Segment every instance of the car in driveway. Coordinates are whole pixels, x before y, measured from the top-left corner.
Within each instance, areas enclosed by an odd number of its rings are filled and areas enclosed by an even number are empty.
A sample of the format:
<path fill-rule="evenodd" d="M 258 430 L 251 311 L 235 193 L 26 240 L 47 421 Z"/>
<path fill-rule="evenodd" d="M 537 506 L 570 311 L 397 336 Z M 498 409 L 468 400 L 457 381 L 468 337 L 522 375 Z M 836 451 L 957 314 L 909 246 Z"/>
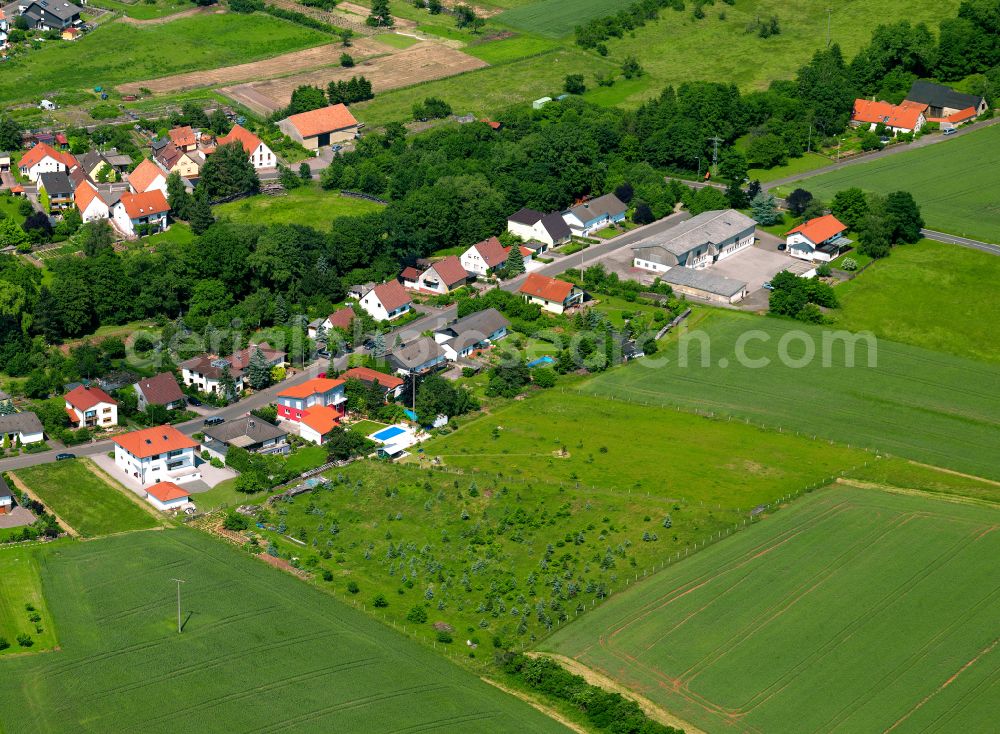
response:
<path fill-rule="evenodd" d="M 762 288 L 767 289 L 765 290 L 773 291 L 775 288 L 771 282 L 767 281 L 762 284 Z"/>
<path fill-rule="evenodd" d="M 187 397 L 187 402 L 190 406 L 199 407 L 203 405 L 202 401 L 195 397 Z"/>
<path fill-rule="evenodd" d="M 76 455 L 73 453 L 64 452 L 56 454 L 55 459 L 56 461 L 60 461 L 72 459 L 76 459 Z"/>

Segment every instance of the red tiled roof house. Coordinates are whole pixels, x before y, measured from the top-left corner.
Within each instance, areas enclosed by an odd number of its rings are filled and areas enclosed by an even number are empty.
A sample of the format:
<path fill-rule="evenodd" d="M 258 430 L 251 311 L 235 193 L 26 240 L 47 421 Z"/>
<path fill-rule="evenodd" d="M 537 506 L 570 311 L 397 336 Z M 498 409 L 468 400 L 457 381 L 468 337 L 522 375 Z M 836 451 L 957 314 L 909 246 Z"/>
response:
<path fill-rule="evenodd" d="M 146 488 L 146 500 L 157 509 L 164 512 L 180 509 L 190 501 L 189 493 L 172 481 L 163 481 Z"/>
<path fill-rule="evenodd" d="M 341 417 L 345 411 L 346 398 L 343 379 L 313 378 L 304 383 L 287 388 L 279 393 L 277 397 L 277 415 L 279 419 L 295 422 L 300 422 L 309 411 L 319 407 L 333 407 Z"/>
<path fill-rule="evenodd" d="M 360 299 L 359 303 L 376 321 L 391 321 L 407 313 L 411 307 L 411 300 L 399 280 L 392 280 L 376 286 L 367 291 Z"/>
<path fill-rule="evenodd" d="M 470 276 L 457 256 L 450 255 L 434 263 L 418 276 L 416 283 L 417 290 L 437 294 L 445 294 L 466 284 Z"/>
<path fill-rule="evenodd" d="M 19 170 L 22 175 L 27 177 L 30 181 L 36 182 L 40 173 L 67 172 L 78 165 L 76 159 L 70 153 L 58 150 L 45 143 L 38 143 L 27 152 L 21 159 L 19 163 Z"/>
<path fill-rule="evenodd" d="M 217 147 L 237 142 L 241 144 L 251 163 L 255 169 L 274 168 L 278 163 L 272 150 L 253 133 L 237 124 L 231 130 L 226 136 L 220 137 L 217 141 Z"/>
<path fill-rule="evenodd" d="M 135 482 L 144 487 L 166 481 L 179 484 L 200 479 L 201 474 L 197 467 L 195 451 L 199 444 L 170 425 L 163 425 L 140 430 L 114 437 L 116 466 Z"/>
<path fill-rule="evenodd" d="M 279 129 L 308 150 L 316 150 L 329 145 L 353 139 L 357 135 L 359 124 L 347 107 L 341 103 L 326 107 L 293 115 L 278 122 Z"/>
<path fill-rule="evenodd" d="M 928 105 L 919 102 L 905 101 L 899 105 L 893 105 L 887 102 L 861 99 L 855 99 L 851 123 L 855 127 L 863 127 L 867 126 L 869 130 L 875 130 L 879 124 L 883 124 L 888 131 L 905 133 L 918 131 L 926 122 L 925 113 Z"/>
<path fill-rule="evenodd" d="M 804 260 L 828 262 L 836 258 L 850 242 L 844 235 L 847 227 L 831 214 L 809 220 L 787 232 L 786 241 L 788 252 L 791 256 Z"/>
<path fill-rule="evenodd" d="M 237 392 L 243 391 L 247 386 L 245 374 L 255 350 L 259 347 L 269 367 L 280 367 L 285 365 L 286 353 L 273 349 L 265 342 L 258 345 L 253 344 L 227 357 L 221 358 L 216 355 L 206 354 L 185 361 L 180 364 L 182 379 L 185 385 L 194 387 L 201 392 L 223 394 L 221 381 L 224 371 L 228 371 L 233 380 Z"/>
<path fill-rule="evenodd" d="M 540 305 L 542 309 L 553 313 L 560 314 L 572 307 L 582 302 L 584 295 L 583 291 L 571 283 L 547 277 L 536 273 L 528 274 L 524 283 L 518 291 L 526 301 Z"/>
<path fill-rule="evenodd" d="M 124 193 L 110 208 L 112 222 L 118 230 L 127 236 L 133 237 L 144 231 L 148 234 L 164 231 L 168 226 L 167 214 L 170 210 L 166 197 L 159 189 L 153 189 L 144 193 L 136 194 L 129 192 Z"/>
<path fill-rule="evenodd" d="M 118 425 L 117 402 L 102 390 L 96 387 L 86 387 L 81 385 L 72 390 L 64 397 L 65 403 L 65 409 L 73 428 L 109 428 Z"/>
<path fill-rule="evenodd" d="M 403 379 L 395 375 L 386 374 L 367 367 L 355 367 L 345 371 L 340 377 L 345 380 L 357 380 L 370 387 L 377 383 L 381 389 L 385 390 L 387 401 L 390 394 L 397 399 L 401 394 L 404 383 Z"/>

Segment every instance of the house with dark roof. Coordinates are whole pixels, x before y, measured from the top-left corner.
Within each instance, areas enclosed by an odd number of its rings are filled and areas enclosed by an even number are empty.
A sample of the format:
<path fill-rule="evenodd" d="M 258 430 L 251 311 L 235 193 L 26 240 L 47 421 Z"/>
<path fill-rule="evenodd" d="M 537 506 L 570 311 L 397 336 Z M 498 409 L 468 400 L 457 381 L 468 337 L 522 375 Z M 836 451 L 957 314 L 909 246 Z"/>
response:
<path fill-rule="evenodd" d="M 510 323 L 496 308 L 489 308 L 465 316 L 434 332 L 434 338 L 442 347 L 448 360 L 453 361 L 470 355 L 477 350 L 487 348 L 507 335 Z"/>
<path fill-rule="evenodd" d="M 15 442 L 24 445 L 44 441 L 44 433 L 42 423 L 34 412 L 19 412 L 0 415 L 0 439 L 8 444 Z"/>
<path fill-rule="evenodd" d="M 377 385 L 385 391 L 385 398 L 387 402 L 390 397 L 397 398 L 401 395 L 404 384 L 404 380 L 397 376 L 383 373 L 370 368 L 362 367 L 355 367 L 345 371 L 340 377 L 344 380 L 357 380 L 369 387 Z"/>
<path fill-rule="evenodd" d="M 221 383 L 223 374 L 227 371 L 232 378 L 237 392 L 243 391 L 248 385 L 245 378 L 245 374 L 255 351 L 259 347 L 264 357 L 265 362 L 270 368 L 285 366 L 286 353 L 272 348 L 265 342 L 258 345 L 252 344 L 244 349 L 222 358 L 216 355 L 205 354 L 180 363 L 183 383 L 205 393 L 223 394 Z"/>
<path fill-rule="evenodd" d="M 632 247 L 634 267 L 658 273 L 662 273 L 677 267 L 698 269 L 708 267 L 714 263 L 753 245 L 757 222 L 734 209 L 703 212 L 663 232 L 652 235 L 641 240 Z"/>
<path fill-rule="evenodd" d="M 507 231 L 527 241 L 535 241 L 543 243 L 548 248 L 569 242 L 572 233 L 570 227 L 559 212 L 551 212 L 547 214 L 528 208 L 523 208 L 508 217 L 507 222 Z"/>
<path fill-rule="evenodd" d="M 423 375 L 439 369 L 447 364 L 447 355 L 443 347 L 434 339 L 430 337 L 420 337 L 391 351 L 386 357 L 398 374 L 405 375 Z"/>
<path fill-rule="evenodd" d="M 118 403 L 100 388 L 80 385 L 72 390 L 64 396 L 65 409 L 71 425 L 74 429 L 85 428 L 110 428 L 118 424 L 117 407 Z"/>
<path fill-rule="evenodd" d="M 829 262 L 837 258 L 845 248 L 851 244 L 851 240 L 844 237 L 847 227 L 831 214 L 811 219 L 786 232 L 786 242 L 789 255 L 805 260 Z"/>
<path fill-rule="evenodd" d="M 627 205 L 622 202 L 613 194 L 606 194 L 595 198 L 587 200 L 568 209 L 562 213 L 562 217 L 574 235 L 581 236 L 587 236 L 596 231 L 625 220 Z"/>
<path fill-rule="evenodd" d="M 969 109 L 973 109 L 973 117 L 983 114 L 988 110 L 988 104 L 985 98 L 981 96 L 962 93 L 946 86 L 926 81 L 915 81 L 906 97 L 907 101 L 925 105 L 927 109 L 927 120 L 936 121 Z"/>
<path fill-rule="evenodd" d="M 28 22 L 30 28 L 44 31 L 53 30 L 62 30 L 81 24 L 80 15 L 83 9 L 64 0 L 32 0 L 25 8 L 21 14 Z"/>
<path fill-rule="evenodd" d="M 345 104 L 335 104 L 330 106 L 293 115 L 277 122 L 279 129 L 308 150 L 315 150 L 336 143 L 348 141 L 356 137 L 359 129 L 359 124 Z"/>
<path fill-rule="evenodd" d="M 417 290 L 437 294 L 444 294 L 463 286 L 467 284 L 470 276 L 457 256 L 451 255 L 435 262 L 420 274 L 416 281 L 415 286 Z"/>
<path fill-rule="evenodd" d="M 362 295 L 359 301 L 360 306 L 377 321 L 390 321 L 400 317 L 410 311 L 412 300 L 398 280 L 392 280 L 375 286 Z"/>
<path fill-rule="evenodd" d="M 152 377 L 140 379 L 133 387 L 137 395 L 137 402 L 139 411 L 145 411 L 149 405 L 157 405 L 162 406 L 168 410 L 179 410 L 186 407 L 186 398 L 173 374 L 165 371 Z"/>
<path fill-rule="evenodd" d="M 39 197 L 43 194 L 48 199 L 50 212 L 56 212 L 74 207 L 74 186 L 66 172 L 52 172 L 40 173 L 37 178 L 37 182 Z"/>
<path fill-rule="evenodd" d="M 553 313 L 560 314 L 583 302 L 585 292 L 571 283 L 531 272 L 527 277 L 518 292 L 526 301 L 540 305 L 542 309 Z"/>
<path fill-rule="evenodd" d="M 238 447 L 257 454 L 287 454 L 289 450 L 286 431 L 279 427 L 252 414 L 251 414 L 205 429 L 201 447 L 223 460 L 230 447 Z"/>

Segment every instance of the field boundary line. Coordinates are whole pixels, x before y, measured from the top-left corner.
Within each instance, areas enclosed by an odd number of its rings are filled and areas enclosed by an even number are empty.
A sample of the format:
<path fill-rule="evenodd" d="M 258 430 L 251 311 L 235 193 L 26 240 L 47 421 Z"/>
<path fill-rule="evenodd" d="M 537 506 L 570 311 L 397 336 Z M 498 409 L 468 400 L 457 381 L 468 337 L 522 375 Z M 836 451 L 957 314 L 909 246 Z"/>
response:
<path fill-rule="evenodd" d="M 664 725 L 682 729 L 688 734 L 706 734 L 706 732 L 693 724 L 671 713 L 649 699 L 600 672 L 585 665 L 576 659 L 555 653 L 543 652 L 526 652 L 525 655 L 536 658 L 548 657 L 563 666 L 570 672 L 584 678 L 589 684 L 597 686 L 605 690 L 621 694 L 622 696 L 635 702 L 646 715 Z"/>
<path fill-rule="evenodd" d="M 908 459 L 908 463 L 925 468 L 948 474 L 983 482 L 995 486 L 1000 487 L 1000 481 L 990 479 L 946 468 L 928 464 L 914 460 Z"/>
<path fill-rule="evenodd" d="M 34 499 L 45 506 L 47 512 L 52 515 L 71 537 L 80 538 L 80 533 L 67 523 L 63 518 L 56 514 L 48 502 L 42 500 L 40 496 L 34 490 L 30 490 L 21 478 L 17 476 L 15 472 L 9 472 L 8 477 L 12 480 L 16 487 L 26 494 L 30 498 Z"/>
<path fill-rule="evenodd" d="M 566 727 L 579 734 L 589 734 L 589 731 L 578 724 L 568 719 L 554 709 L 542 703 L 534 697 L 527 693 L 513 689 L 483 675 L 480 680 L 506 693 L 523 701 L 535 709 Z M 697 734 L 697 732 L 692 732 L 692 734 Z"/>
<path fill-rule="evenodd" d="M 835 481 L 837 485 L 878 491 L 905 496 L 910 496 L 938 500 L 960 505 L 982 507 L 993 509 L 1000 509 L 1000 503 L 985 499 L 969 497 L 964 495 L 953 495 L 908 487 L 903 487 L 847 477 L 838 477 Z"/>
<path fill-rule="evenodd" d="M 115 480 L 102 469 L 94 462 L 88 459 L 83 459 L 82 462 L 87 469 L 103 482 L 108 485 L 111 490 L 127 496 L 133 503 L 140 507 L 148 514 L 154 518 L 161 527 L 164 525 L 164 518 L 153 510 L 152 506 L 142 500 L 133 492 Z"/>

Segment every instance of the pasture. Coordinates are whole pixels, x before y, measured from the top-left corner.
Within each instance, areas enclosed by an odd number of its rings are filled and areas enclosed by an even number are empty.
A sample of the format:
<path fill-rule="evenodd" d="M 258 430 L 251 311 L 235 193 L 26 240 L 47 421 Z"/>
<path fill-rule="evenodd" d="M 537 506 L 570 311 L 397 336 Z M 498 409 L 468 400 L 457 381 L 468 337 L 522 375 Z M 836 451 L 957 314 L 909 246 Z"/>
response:
<path fill-rule="evenodd" d="M 56 634 L 52 618 L 43 594 L 39 575 L 36 548 L 18 547 L 0 548 L 0 637 L 10 645 L 5 649 L 0 649 L 0 656 L 18 653 L 46 651 L 56 645 Z M 27 646 L 18 643 L 17 638 L 22 635 L 28 635 L 31 639 L 31 644 Z"/>
<path fill-rule="evenodd" d="M 863 452 L 733 422 L 710 420 L 690 413 L 633 404 L 569 391 L 555 390 L 539 394 L 472 421 L 453 434 L 424 443 L 425 457 L 439 457 L 445 466 L 480 475 L 555 483 L 568 487 L 593 486 L 616 492 L 649 493 L 734 509 L 752 507 L 829 478 L 870 458 Z M 631 365 L 622 372 L 648 373 L 640 366 Z"/>
<path fill-rule="evenodd" d="M 332 483 L 257 514 L 265 529 L 250 528 L 260 536 L 257 547 L 310 571 L 314 585 L 366 605 L 380 604 L 377 612 L 426 642 L 465 656 L 467 639 L 479 646 L 473 656 L 490 662 L 495 646 L 527 645 L 624 586 L 624 579 L 653 568 L 662 558 L 730 527 L 741 518 L 737 510 L 670 495 L 675 487 L 654 484 L 646 491 L 560 485 L 541 473 L 522 477 L 498 477 L 485 472 L 423 470 L 413 464 L 398 465 L 369 461 L 326 472 Z M 450 637 L 441 640 L 436 629 L 446 625 Z"/>
<path fill-rule="evenodd" d="M 561 732 L 565 729 L 522 702 L 499 691 L 372 618 L 235 549 L 188 529 L 129 535 L 44 549 L 42 582 L 60 632 L 60 653 L 0 659 L 0 673 L 8 699 L 19 703 L 0 707 L 0 729 L 21 734 L 56 731 L 345 732 Z M 183 634 L 177 634 L 175 578 L 182 579 Z"/>
<path fill-rule="evenodd" d="M 594 395 L 663 406 L 674 406 L 794 432 L 888 453 L 992 479 L 1000 479 L 1000 454 L 995 450 L 1000 432 L 1000 367 L 872 337 L 876 346 L 872 350 L 863 338 L 848 349 L 847 333 L 785 320 L 711 309 L 689 329 L 683 330 L 653 357 L 605 373 L 581 384 L 579 390 Z"/>
<path fill-rule="evenodd" d="M 995 195 L 1000 186 L 1000 174 L 996 166 L 982 165 L 983 161 L 992 160 L 1000 144 L 1000 126 L 992 126 L 929 146 L 857 164 L 797 182 L 794 186 L 804 188 L 826 201 L 830 200 L 837 191 L 854 186 L 873 192 L 884 193 L 901 189 L 911 192 L 920 206 L 927 228 L 1000 244 L 1000 203 Z"/>
<path fill-rule="evenodd" d="M 156 527 L 160 524 L 155 517 L 125 494 L 125 489 L 111 484 L 90 470 L 94 465 L 86 459 L 77 459 L 35 466 L 16 470 L 13 474 L 41 501 L 82 536 L 89 537 Z"/>
<path fill-rule="evenodd" d="M 382 205 L 362 199 L 342 196 L 337 192 L 323 190 L 315 181 L 277 196 L 262 194 L 216 206 L 214 212 L 217 217 L 231 219 L 236 222 L 262 225 L 269 224 L 294 224 L 311 222 L 316 226 L 328 227 L 332 220 L 340 216 L 356 216 L 383 209 Z"/>
<path fill-rule="evenodd" d="M 633 689 L 674 714 L 709 732 L 984 731 L 991 728 L 1000 686 L 1000 657 L 997 650 L 996 600 L 999 592 L 993 560 L 1000 552 L 999 511 L 849 487 L 821 489 L 747 529 L 642 582 L 542 642 L 542 649 L 571 657 Z"/>
<path fill-rule="evenodd" d="M 0 77 L 0 98 L 6 102 L 29 101 L 48 95 L 58 101 L 60 91 L 79 93 L 99 85 L 110 87 L 120 83 L 148 79 L 188 71 L 203 70 L 256 60 L 329 42 L 329 35 L 262 14 L 213 14 L 184 17 L 162 24 L 141 26 L 119 22 L 107 23 L 73 43 L 50 43 L 4 64 L 4 72 Z"/>
<path fill-rule="evenodd" d="M 884 338 L 959 356 L 1000 364 L 1000 346 L 996 339 L 996 324 L 1000 322 L 1000 306 L 995 299 L 983 297 L 982 283 L 1000 283 L 1000 258 L 983 252 L 923 239 L 919 244 L 895 247 L 890 257 L 877 262 L 858 277 L 836 287 L 842 308 L 831 313 L 837 326 L 853 331 L 870 330 Z"/>
<path fill-rule="evenodd" d="M 539 0 L 507 11 L 496 17 L 496 22 L 521 30 L 552 38 L 559 38 L 570 35 L 577 26 L 585 23 L 594 18 L 602 17 L 616 11 L 606 0 Z"/>

